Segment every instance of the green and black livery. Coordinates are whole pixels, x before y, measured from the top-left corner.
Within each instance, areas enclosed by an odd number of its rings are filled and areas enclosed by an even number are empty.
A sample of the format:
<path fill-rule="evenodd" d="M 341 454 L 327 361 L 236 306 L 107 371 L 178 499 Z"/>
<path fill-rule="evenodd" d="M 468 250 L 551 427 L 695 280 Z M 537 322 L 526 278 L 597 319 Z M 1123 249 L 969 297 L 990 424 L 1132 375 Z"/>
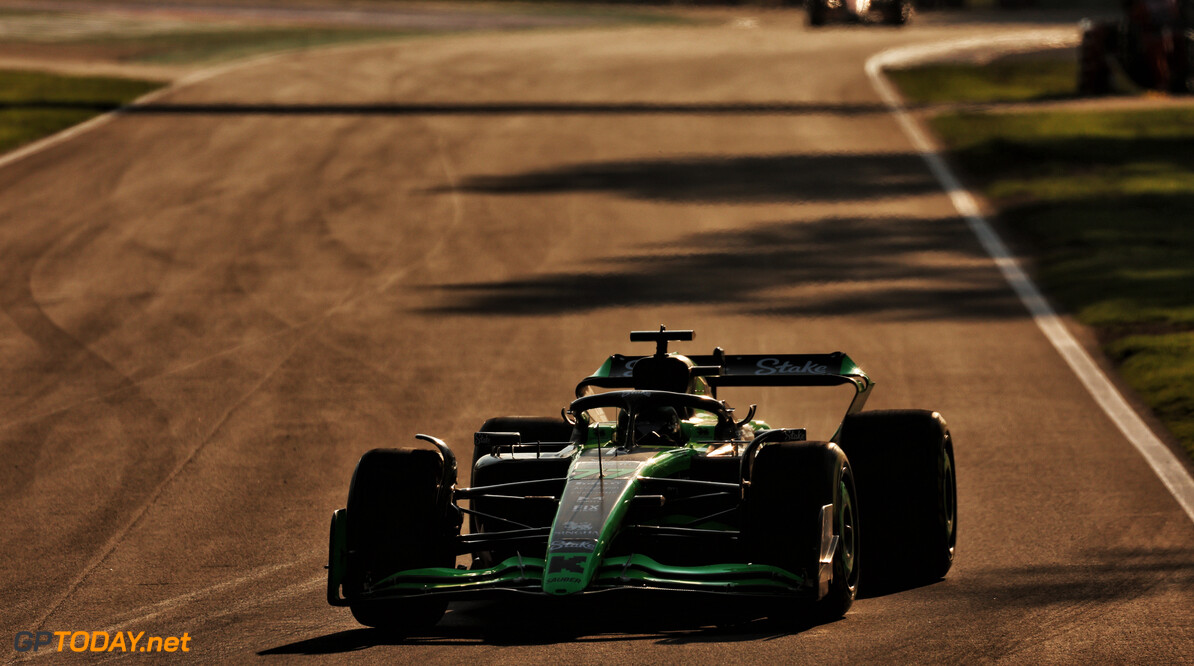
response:
<path fill-rule="evenodd" d="M 631 340 L 656 342 L 655 355 L 613 356 L 577 386 L 577 396 L 559 417 L 502 417 L 488 420 L 474 438 L 471 487 L 457 488 L 457 457 L 441 440 L 420 434 L 427 447 L 372 450 L 363 456 L 353 475 L 347 507 L 332 514 L 327 599 L 334 606 L 349 606 L 362 624 L 409 632 L 436 623 L 451 600 L 524 595 L 552 598 L 638 591 L 757 597 L 783 612 L 805 609 L 824 618 L 840 617 L 851 606 L 860 584 L 876 589 L 906 587 L 942 578 L 951 566 L 956 540 L 956 499 L 952 438 L 940 414 L 920 410 L 862 411 L 874 383 L 845 353 L 785 355 L 683 355 L 668 351 L 668 342 L 693 339 L 693 332 L 661 329 L 631 334 Z M 723 386 L 828 386 L 853 385 L 855 394 L 832 441 L 807 441 L 804 428 L 774 428 L 755 417 L 755 405 L 740 420 L 716 391 Z M 457 565 L 458 556 L 469 556 L 470 566 Z"/>

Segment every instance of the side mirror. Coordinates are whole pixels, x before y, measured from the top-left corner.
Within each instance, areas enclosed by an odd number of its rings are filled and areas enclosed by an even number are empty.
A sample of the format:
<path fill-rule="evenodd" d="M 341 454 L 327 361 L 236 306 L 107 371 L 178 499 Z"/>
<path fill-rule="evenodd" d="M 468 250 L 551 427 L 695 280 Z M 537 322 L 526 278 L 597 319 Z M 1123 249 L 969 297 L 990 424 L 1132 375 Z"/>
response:
<path fill-rule="evenodd" d="M 739 428 L 750 422 L 753 418 L 756 413 L 757 408 L 757 404 L 752 404 L 749 408 L 748 413 L 745 419 L 734 424 Z"/>

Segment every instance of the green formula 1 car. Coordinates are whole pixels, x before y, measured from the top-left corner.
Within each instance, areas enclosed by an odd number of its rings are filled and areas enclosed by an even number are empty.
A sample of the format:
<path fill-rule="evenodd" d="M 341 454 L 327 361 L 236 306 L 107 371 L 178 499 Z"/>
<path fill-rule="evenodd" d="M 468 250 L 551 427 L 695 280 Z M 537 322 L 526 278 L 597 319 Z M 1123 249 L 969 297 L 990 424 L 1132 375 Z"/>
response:
<path fill-rule="evenodd" d="M 450 448 L 434 437 L 418 435 L 429 447 L 369 450 L 359 461 L 350 485 L 347 506 L 332 517 L 327 595 L 332 606 L 348 606 L 361 624 L 407 632 L 430 626 L 441 618 L 449 601 L 517 594 L 551 598 L 653 591 L 757 598 L 778 614 L 804 610 L 826 620 L 843 615 L 853 603 L 860 582 L 876 589 L 906 587 L 942 578 L 952 565 L 956 540 L 956 497 L 952 440 L 944 419 L 933 411 L 861 411 L 874 383 L 846 354 L 764 355 L 683 355 L 666 350 L 670 341 L 692 340 L 693 332 L 661 329 L 631 333 L 631 340 L 656 342 L 654 356 L 613 356 L 577 386 L 577 398 L 556 418 L 512 417 L 489 419 L 475 435 L 471 488 L 457 488 L 457 460 Z M 720 386 L 853 386 L 855 394 L 832 441 L 808 441 L 803 428 L 774 428 L 755 418 L 755 406 L 741 419 L 716 393 Z M 471 555 L 471 567 L 455 566 L 459 555 Z M 460 533 L 466 515 L 470 530 Z"/>

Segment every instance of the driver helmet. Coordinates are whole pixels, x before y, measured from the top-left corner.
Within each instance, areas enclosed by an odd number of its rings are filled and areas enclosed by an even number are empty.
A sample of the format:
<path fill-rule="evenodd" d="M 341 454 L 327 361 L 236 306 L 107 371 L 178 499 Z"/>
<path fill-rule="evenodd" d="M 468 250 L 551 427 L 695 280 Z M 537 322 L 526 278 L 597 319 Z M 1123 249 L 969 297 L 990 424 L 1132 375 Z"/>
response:
<path fill-rule="evenodd" d="M 632 439 L 634 446 L 681 446 L 687 442 L 681 424 L 681 420 L 676 409 L 670 406 L 665 406 L 645 410 L 637 414 Z"/>

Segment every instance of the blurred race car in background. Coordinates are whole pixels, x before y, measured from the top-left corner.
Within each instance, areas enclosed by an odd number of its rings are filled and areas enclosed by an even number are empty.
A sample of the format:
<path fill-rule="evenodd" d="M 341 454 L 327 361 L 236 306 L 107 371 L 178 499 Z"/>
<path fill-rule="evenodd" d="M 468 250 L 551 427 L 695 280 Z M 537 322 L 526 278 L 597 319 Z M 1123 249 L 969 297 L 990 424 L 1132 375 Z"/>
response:
<path fill-rule="evenodd" d="M 913 0 L 805 0 L 808 24 L 812 26 L 821 26 L 831 21 L 844 22 L 877 22 L 889 25 L 905 25 L 913 13 Z"/>
<path fill-rule="evenodd" d="M 1121 18 L 1117 21 L 1083 22 L 1079 56 L 1079 92 L 1086 94 L 1105 94 L 1111 91 L 1112 69 L 1115 65 L 1136 85 L 1143 88 L 1174 93 L 1194 93 L 1194 0 L 1124 0 Z"/>

